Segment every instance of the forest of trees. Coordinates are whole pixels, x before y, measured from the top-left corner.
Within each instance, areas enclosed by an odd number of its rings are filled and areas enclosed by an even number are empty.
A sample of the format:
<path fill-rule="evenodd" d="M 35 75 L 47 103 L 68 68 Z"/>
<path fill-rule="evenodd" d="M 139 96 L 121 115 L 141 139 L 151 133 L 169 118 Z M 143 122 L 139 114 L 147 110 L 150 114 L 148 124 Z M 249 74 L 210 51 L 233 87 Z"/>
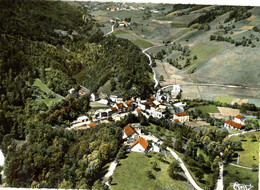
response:
<path fill-rule="evenodd" d="M 40 90 L 34 86 L 35 79 L 39 80 L 55 93 L 66 97 L 70 88 L 78 89 L 80 85 L 85 85 L 92 92 L 96 91 L 106 83 L 112 82 L 111 93 L 116 93 L 126 99 L 133 96 L 139 96 L 146 98 L 153 90 L 154 81 L 150 76 L 151 70 L 148 59 L 138 47 L 126 40 L 117 38 L 113 36 L 103 37 L 103 33 L 83 8 L 70 5 L 66 2 L 2 0 L 0 6 L 0 26 L 1 36 L 0 51 L 0 139 L 1 149 L 4 153 L 6 160 L 4 169 L 6 178 L 5 183 L 12 187 L 79 188 L 91 188 L 94 182 L 100 178 L 99 174 L 103 166 L 115 157 L 121 145 L 121 128 L 123 124 L 100 125 L 87 131 L 74 132 L 63 130 L 75 119 L 89 110 L 89 95 L 81 96 L 72 96 L 65 98 L 49 107 L 43 102 L 36 101 L 36 95 Z"/>

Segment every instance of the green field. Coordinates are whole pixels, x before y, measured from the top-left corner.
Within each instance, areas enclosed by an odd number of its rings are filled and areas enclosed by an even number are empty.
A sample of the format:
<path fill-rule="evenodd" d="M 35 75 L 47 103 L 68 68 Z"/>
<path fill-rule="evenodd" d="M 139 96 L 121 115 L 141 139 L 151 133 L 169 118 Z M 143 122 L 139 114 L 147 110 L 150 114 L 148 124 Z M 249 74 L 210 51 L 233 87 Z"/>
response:
<path fill-rule="evenodd" d="M 153 44 L 147 41 L 143 40 L 130 40 L 130 41 L 139 47 L 143 49 L 145 49 L 149 47 L 153 46 Z"/>
<path fill-rule="evenodd" d="M 216 96 L 215 101 L 220 101 L 218 102 L 224 103 L 231 104 L 231 102 L 232 102 L 234 98 L 232 97 L 217 97 Z"/>
<path fill-rule="evenodd" d="M 119 35 L 126 34 L 130 34 L 127 32 L 122 30 L 118 30 L 112 33 L 115 35 Z"/>
<path fill-rule="evenodd" d="M 39 95 L 43 98 L 38 98 L 36 101 L 36 103 L 44 103 L 49 107 L 53 105 L 53 103 L 61 101 L 64 97 L 61 97 L 63 96 L 57 94 L 51 90 L 38 78 L 37 77 L 34 81 L 33 85 L 31 85 L 37 87 L 43 92 Z M 54 96 L 56 97 L 54 98 L 48 98 L 48 96 L 44 93 L 50 94 Z"/>
<path fill-rule="evenodd" d="M 232 141 L 235 141 L 240 140 L 242 143 L 242 148 L 245 150 L 241 151 L 236 151 L 240 156 L 240 162 L 239 164 L 243 166 L 252 167 L 252 165 L 257 165 L 258 167 L 259 161 L 259 140 L 260 132 L 256 132 L 254 133 L 244 134 L 245 138 L 246 139 L 242 140 L 241 136 L 236 136 L 231 138 Z M 254 134 L 257 138 L 257 142 L 251 142 L 251 138 L 250 137 Z M 234 158 L 233 163 L 236 163 L 236 159 L 235 160 Z"/>
<path fill-rule="evenodd" d="M 147 189 L 175 189 L 188 190 L 193 189 L 191 185 L 186 182 L 186 180 L 182 181 L 183 180 L 174 180 L 168 176 L 167 170 L 172 159 L 171 157 L 163 158 L 167 162 L 163 162 L 158 159 L 158 154 L 149 154 L 152 155 L 149 159 L 145 154 L 139 153 L 129 153 L 125 159 L 121 159 L 120 162 L 121 165 L 117 166 L 117 167 L 113 176 L 112 184 L 111 189 L 116 190 Z M 149 169 L 156 178 L 157 179 L 152 179 L 148 178 L 147 173 L 146 173 Z M 155 171 L 152 166 L 151 162 L 156 162 L 159 169 L 160 167 L 160 171 Z"/>
<path fill-rule="evenodd" d="M 224 168 L 224 185 L 226 190 L 233 190 L 233 189 L 229 184 L 229 183 L 236 182 L 246 184 L 251 184 L 255 187 L 253 189 L 257 190 L 258 184 L 257 185 L 258 179 L 258 172 L 253 172 L 253 171 L 237 167 L 230 165 L 229 165 Z"/>
<path fill-rule="evenodd" d="M 198 106 L 195 108 L 197 112 L 199 109 L 203 114 L 208 113 L 219 113 L 219 111 L 217 107 L 218 106 L 212 105 L 207 105 L 203 106 Z"/>
<path fill-rule="evenodd" d="M 219 53 L 221 49 L 221 45 L 215 45 L 203 44 L 199 44 L 197 45 L 191 49 L 191 54 L 192 56 L 196 55 L 197 57 L 197 59 L 193 61 L 193 64 L 188 68 L 196 68 L 202 64 L 207 62 L 209 59 L 213 57 Z"/>
<path fill-rule="evenodd" d="M 188 26 L 188 24 L 182 23 L 172 23 L 171 26 L 171 28 L 187 28 Z"/>

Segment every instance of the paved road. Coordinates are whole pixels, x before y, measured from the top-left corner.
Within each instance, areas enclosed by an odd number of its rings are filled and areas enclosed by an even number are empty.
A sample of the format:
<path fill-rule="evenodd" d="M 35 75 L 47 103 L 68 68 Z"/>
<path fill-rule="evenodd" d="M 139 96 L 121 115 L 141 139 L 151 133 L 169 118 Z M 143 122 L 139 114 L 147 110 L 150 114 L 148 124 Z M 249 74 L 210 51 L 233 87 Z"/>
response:
<path fill-rule="evenodd" d="M 155 83 L 154 89 L 155 88 L 157 87 L 159 83 L 156 77 L 156 74 L 152 66 L 152 60 L 150 55 L 145 52 L 150 48 L 146 48 L 148 49 L 143 50 L 143 52 L 149 59 L 149 64 L 151 67 L 153 72 L 153 76 Z M 151 46 L 154 47 L 156 46 Z"/>
<path fill-rule="evenodd" d="M 254 169 L 249 167 L 238 165 L 239 164 L 230 163 L 230 165 L 241 168 L 251 170 L 252 170 Z"/>
<path fill-rule="evenodd" d="M 189 172 L 186 167 L 181 158 L 172 150 L 168 147 L 166 148 L 174 157 L 174 158 L 180 162 L 180 165 L 184 172 L 186 176 L 190 182 L 196 190 L 202 190 L 204 189 L 200 188 L 194 180 Z"/>
<path fill-rule="evenodd" d="M 224 179 L 223 175 L 224 169 L 224 165 L 222 161 L 219 166 L 219 177 L 217 181 L 217 184 L 215 190 L 223 190 L 224 188 Z"/>
<path fill-rule="evenodd" d="M 105 184 L 110 187 L 110 185 L 107 180 L 108 180 L 110 176 L 112 176 L 116 168 L 117 164 L 116 160 L 115 162 L 114 160 L 110 165 L 110 166 L 107 173 L 104 177 L 104 180 L 106 180 L 106 183 Z"/>
<path fill-rule="evenodd" d="M 114 32 L 114 26 L 116 25 L 112 25 L 111 30 L 111 31 L 103 35 L 105 36 L 110 34 Z"/>
<path fill-rule="evenodd" d="M 233 85 L 217 84 L 200 83 L 199 83 L 182 83 L 178 84 L 173 84 L 165 86 L 158 90 L 159 91 L 160 91 L 166 88 L 171 87 L 174 85 L 189 86 L 213 86 L 220 87 L 235 88 L 245 89 L 256 90 L 260 90 L 260 88 L 254 87 L 245 86 Z"/>

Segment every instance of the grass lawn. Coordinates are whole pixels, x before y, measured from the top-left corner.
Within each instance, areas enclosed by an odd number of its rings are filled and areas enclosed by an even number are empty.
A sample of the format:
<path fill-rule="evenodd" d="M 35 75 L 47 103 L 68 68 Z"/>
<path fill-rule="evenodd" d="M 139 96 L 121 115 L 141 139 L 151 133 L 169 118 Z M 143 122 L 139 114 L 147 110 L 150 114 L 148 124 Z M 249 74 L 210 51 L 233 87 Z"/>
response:
<path fill-rule="evenodd" d="M 143 40 L 130 40 L 130 41 L 139 47 L 143 49 L 145 49 L 149 47 L 153 46 L 153 44 L 147 41 Z"/>
<path fill-rule="evenodd" d="M 241 140 L 242 144 L 243 151 L 236 151 L 240 156 L 240 162 L 239 164 L 243 166 L 252 167 L 253 164 L 258 166 L 259 162 L 259 140 L 260 132 L 253 132 L 255 133 L 244 134 L 245 138 L 242 142 L 242 138 L 238 136 L 235 136 L 230 139 L 234 141 L 239 140 Z M 256 142 L 251 142 L 251 138 L 249 138 L 253 135 L 255 135 L 256 136 L 258 141 Z M 235 159 L 234 158 L 233 163 L 236 163 L 237 159 Z M 255 159 L 253 157 L 254 155 Z"/>
<path fill-rule="evenodd" d="M 188 24 L 182 23 L 172 23 L 171 26 L 171 28 L 187 28 L 188 26 Z"/>
<path fill-rule="evenodd" d="M 33 85 L 31 86 L 34 86 L 38 87 L 41 91 L 52 94 L 52 95 L 56 97 L 57 98 L 49 98 L 43 93 L 41 93 L 41 96 L 45 99 L 40 99 L 36 100 L 36 104 L 38 103 L 42 103 L 42 102 L 46 104 L 48 107 L 52 106 L 54 102 L 58 102 L 62 100 L 64 97 L 60 96 L 62 95 L 57 94 L 48 88 L 47 85 L 46 85 L 38 78 L 37 77 L 34 81 Z"/>
<path fill-rule="evenodd" d="M 128 34 L 130 34 L 128 32 L 121 30 L 116 30 L 118 31 L 114 31 L 113 34 L 115 35 Z"/>
<path fill-rule="evenodd" d="M 236 167 L 231 165 L 229 165 L 224 168 L 224 182 L 225 188 L 223 189 L 229 190 L 233 190 L 233 189 L 230 185 L 229 187 L 229 183 L 236 182 L 246 184 L 251 184 L 253 185 L 255 190 L 258 189 L 258 183 L 257 185 L 258 179 L 258 172 L 254 172 L 250 170 L 245 169 Z"/>
<path fill-rule="evenodd" d="M 145 126 L 145 130 L 146 130 L 156 135 L 157 136 L 165 135 L 168 136 L 173 136 L 175 135 L 174 132 L 173 132 L 169 130 L 156 125 L 150 123 L 150 124 L 149 126 Z"/>
<path fill-rule="evenodd" d="M 191 55 L 192 57 L 196 55 L 197 57 L 197 59 L 196 60 L 192 60 L 192 63 L 189 69 L 197 68 L 198 67 L 202 64 L 208 62 L 206 61 L 213 57 L 217 55 L 221 49 L 221 45 L 215 45 L 203 44 L 199 44 L 195 46 L 191 49 Z"/>
<path fill-rule="evenodd" d="M 199 109 L 203 114 L 208 113 L 219 113 L 219 111 L 217 107 L 218 106 L 212 105 L 207 105 L 203 106 L 198 106 L 195 108 L 197 112 Z"/>
<path fill-rule="evenodd" d="M 169 165 L 173 158 L 168 157 L 163 159 L 167 162 L 161 162 L 158 158 L 158 154 L 149 154 L 152 155 L 149 159 L 145 154 L 139 153 L 132 153 L 127 154 L 127 158 L 119 160 L 121 165 L 117 166 L 117 167 L 113 176 L 112 184 L 111 189 L 116 190 L 149 189 L 176 189 L 189 190 L 194 188 L 184 179 L 184 181 L 180 180 L 175 180 L 169 177 L 167 172 Z M 157 179 L 149 179 L 146 173 L 149 169 L 156 178 Z M 160 171 L 155 171 L 152 166 L 151 162 L 157 162 L 157 168 L 160 168 Z"/>
<path fill-rule="evenodd" d="M 232 97 L 217 97 L 216 96 L 215 101 L 220 101 L 218 102 L 224 103 L 231 104 L 231 102 L 232 102 L 234 98 Z"/>

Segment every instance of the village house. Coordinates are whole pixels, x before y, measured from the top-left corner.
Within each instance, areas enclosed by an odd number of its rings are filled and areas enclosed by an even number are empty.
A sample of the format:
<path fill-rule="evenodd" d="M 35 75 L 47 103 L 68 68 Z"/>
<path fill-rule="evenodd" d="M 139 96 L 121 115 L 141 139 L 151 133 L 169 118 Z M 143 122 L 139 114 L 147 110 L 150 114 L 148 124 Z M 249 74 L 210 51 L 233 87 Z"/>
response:
<path fill-rule="evenodd" d="M 238 115 L 235 116 L 233 120 L 233 121 L 242 125 L 245 125 L 246 118 L 243 116 L 238 114 Z"/>
<path fill-rule="evenodd" d="M 134 112 L 133 113 L 136 117 L 140 116 L 142 113 L 141 109 L 140 108 L 136 108 Z"/>
<path fill-rule="evenodd" d="M 229 120 L 228 120 L 224 123 L 224 127 L 228 129 L 232 129 L 241 130 L 243 127 L 244 126 L 236 122 Z"/>
<path fill-rule="evenodd" d="M 184 105 L 182 102 L 180 102 L 173 104 L 173 105 L 177 113 L 180 112 L 184 112 L 185 103 Z"/>
<path fill-rule="evenodd" d="M 147 152 L 148 150 L 149 145 L 148 142 L 143 138 L 141 137 L 131 145 L 131 151 L 134 152 Z"/>
<path fill-rule="evenodd" d="M 85 116 L 81 116 L 77 118 L 77 122 L 85 122 L 89 121 L 89 117 L 84 115 Z"/>
<path fill-rule="evenodd" d="M 182 123 L 185 123 L 183 122 L 189 121 L 189 114 L 188 114 L 184 112 L 182 112 L 174 114 L 173 119 L 174 120 L 178 120 Z"/>
<path fill-rule="evenodd" d="M 116 102 L 118 97 L 119 96 L 114 95 L 110 95 L 110 98 L 112 102 Z"/>
<path fill-rule="evenodd" d="M 95 115 L 95 117 L 99 119 L 104 118 L 105 118 L 109 115 L 108 114 L 109 109 L 108 111 L 103 109 L 99 109 L 101 110 L 97 110 L 94 115 Z"/>
<path fill-rule="evenodd" d="M 138 139 L 138 134 L 130 125 L 126 125 L 123 130 L 123 137 L 121 138 L 126 139 L 135 139 L 137 137 Z"/>
<path fill-rule="evenodd" d="M 181 92 L 181 86 L 179 85 L 173 85 L 173 90 L 172 88 L 171 94 L 174 98 L 175 97 Z"/>
<path fill-rule="evenodd" d="M 91 101 L 95 101 L 99 100 L 99 95 L 96 93 L 92 93 L 91 96 Z"/>
<path fill-rule="evenodd" d="M 143 126 L 139 123 L 130 123 L 129 125 L 133 128 L 138 135 L 141 135 L 142 133 Z"/>

